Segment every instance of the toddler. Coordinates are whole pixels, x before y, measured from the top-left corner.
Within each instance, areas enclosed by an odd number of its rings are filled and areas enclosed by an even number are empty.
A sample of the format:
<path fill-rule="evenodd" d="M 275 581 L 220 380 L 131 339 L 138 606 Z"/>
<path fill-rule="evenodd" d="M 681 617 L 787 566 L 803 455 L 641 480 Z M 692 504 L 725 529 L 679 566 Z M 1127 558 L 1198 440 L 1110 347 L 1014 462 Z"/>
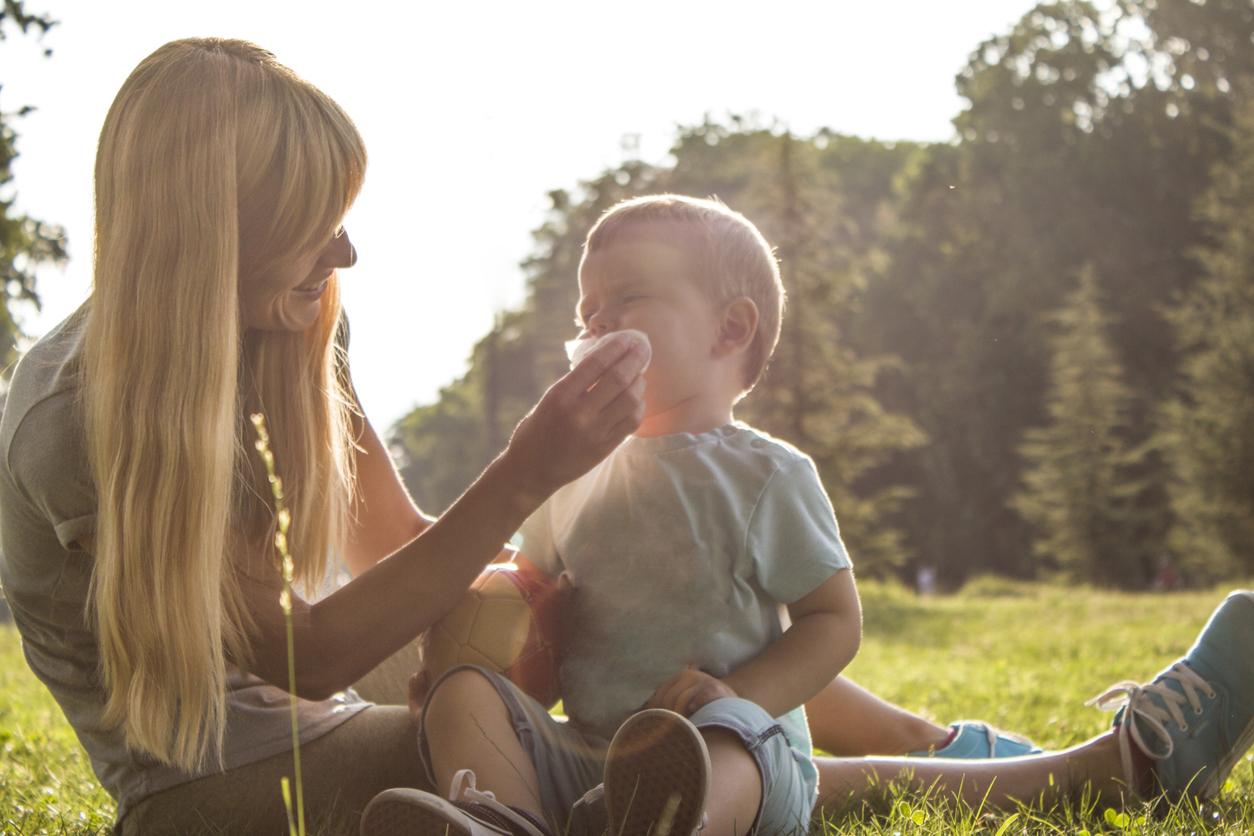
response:
<path fill-rule="evenodd" d="M 849 561 L 834 515 L 809 456 L 732 418 L 733 406 L 759 381 L 778 339 L 784 294 L 772 249 L 751 222 L 716 201 L 664 195 L 626 201 L 609 210 L 589 232 L 580 269 L 577 319 L 584 339 L 635 330 L 646 337 L 653 355 L 645 376 L 645 414 L 638 430 L 595 469 L 556 492 L 523 526 L 521 551 L 550 574 L 567 573 L 573 588 L 567 605 L 569 630 L 560 679 L 569 722 L 557 721 L 505 678 L 478 668 L 453 669 L 431 688 L 422 717 L 420 746 L 430 778 L 451 800 L 412 790 L 390 791 L 377 798 L 366 818 L 412 821 L 416 832 L 495 833 L 596 832 L 689 834 L 704 824 L 714 834 L 805 832 L 818 791 L 803 705 L 852 660 L 860 640 L 861 613 Z"/>

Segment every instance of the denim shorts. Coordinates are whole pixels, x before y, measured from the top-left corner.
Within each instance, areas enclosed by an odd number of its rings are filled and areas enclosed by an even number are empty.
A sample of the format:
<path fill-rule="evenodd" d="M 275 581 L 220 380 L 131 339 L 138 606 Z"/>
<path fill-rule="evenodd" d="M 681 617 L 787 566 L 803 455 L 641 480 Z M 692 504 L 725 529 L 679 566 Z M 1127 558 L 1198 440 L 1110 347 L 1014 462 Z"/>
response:
<path fill-rule="evenodd" d="M 579 729 L 576 724 L 549 714 L 545 708 L 500 674 L 475 666 L 462 666 L 446 672 L 428 691 L 428 702 L 448 676 L 460 670 L 473 670 L 489 679 L 503 702 L 524 751 L 530 756 L 539 780 L 542 808 L 553 832 L 584 836 L 583 817 L 569 818 L 572 809 L 584 794 L 601 783 L 609 740 Z M 699 729 L 723 729 L 736 735 L 754 759 L 763 781 L 763 795 L 754 829 L 763 834 L 806 833 L 817 796 L 814 784 L 807 780 L 804 765 L 810 762 L 810 754 L 792 747 L 782 726 L 757 704 L 740 698 L 723 698 L 708 703 L 688 718 Z M 424 710 L 419 732 L 419 750 L 426 775 L 434 786 L 435 780 L 426 734 Z"/>

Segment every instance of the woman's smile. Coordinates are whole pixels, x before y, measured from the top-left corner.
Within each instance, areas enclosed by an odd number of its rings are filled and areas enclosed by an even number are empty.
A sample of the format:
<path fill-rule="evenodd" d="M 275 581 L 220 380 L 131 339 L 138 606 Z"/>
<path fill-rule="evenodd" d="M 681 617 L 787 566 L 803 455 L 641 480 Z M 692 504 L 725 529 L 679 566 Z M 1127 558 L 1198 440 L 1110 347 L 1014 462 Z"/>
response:
<path fill-rule="evenodd" d="M 326 289 L 333 271 L 327 271 L 320 276 L 294 288 L 292 292 L 296 293 L 311 300 L 320 297 Z"/>

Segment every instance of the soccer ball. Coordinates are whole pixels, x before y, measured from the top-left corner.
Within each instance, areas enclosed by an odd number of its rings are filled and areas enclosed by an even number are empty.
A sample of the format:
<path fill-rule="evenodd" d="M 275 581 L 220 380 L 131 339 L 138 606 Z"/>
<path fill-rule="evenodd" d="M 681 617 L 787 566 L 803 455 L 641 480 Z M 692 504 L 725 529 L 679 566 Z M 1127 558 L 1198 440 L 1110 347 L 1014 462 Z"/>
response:
<path fill-rule="evenodd" d="M 423 665 L 433 683 L 448 669 L 461 664 L 475 664 L 502 674 L 547 708 L 552 707 L 560 697 L 558 678 L 561 626 L 560 593 L 556 579 L 550 578 L 519 554 L 510 562 L 489 565 L 472 584 L 455 608 L 425 632 L 422 643 Z"/>

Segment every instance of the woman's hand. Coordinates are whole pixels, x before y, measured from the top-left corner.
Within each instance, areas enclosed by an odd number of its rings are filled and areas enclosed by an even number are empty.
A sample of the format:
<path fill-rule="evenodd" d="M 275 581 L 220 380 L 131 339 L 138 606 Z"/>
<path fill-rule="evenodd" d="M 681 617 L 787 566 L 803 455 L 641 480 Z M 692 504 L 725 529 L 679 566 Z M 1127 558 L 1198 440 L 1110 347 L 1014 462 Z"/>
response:
<path fill-rule="evenodd" d="M 584 473 L 610 453 L 623 439 L 637 428 L 642 420 L 644 384 L 642 373 L 647 357 L 635 341 L 625 339 L 608 341 L 552 386 L 516 428 L 503 457 L 528 491 L 541 498 Z"/>
<path fill-rule="evenodd" d="M 528 517 L 557 488 L 588 470 L 638 426 L 643 416 L 643 356 L 630 338 L 610 340 L 554 385 L 516 429 L 508 447 L 437 521 L 423 524 L 423 532 L 312 606 L 292 596 L 299 696 L 319 700 L 351 684 L 443 616 Z M 279 591 L 273 583 L 260 586 L 248 602 L 257 626 L 251 670 L 272 683 L 287 685 L 287 651 L 284 618 L 277 604 Z M 377 463 L 383 465 L 385 452 L 381 450 Z M 415 511 L 402 509 L 413 520 Z"/>
<path fill-rule="evenodd" d="M 690 665 L 659 686 L 646 704 L 647 708 L 662 708 L 677 712 L 685 716 L 689 716 L 708 703 L 724 697 L 736 697 L 737 693 L 723 681 Z"/>

